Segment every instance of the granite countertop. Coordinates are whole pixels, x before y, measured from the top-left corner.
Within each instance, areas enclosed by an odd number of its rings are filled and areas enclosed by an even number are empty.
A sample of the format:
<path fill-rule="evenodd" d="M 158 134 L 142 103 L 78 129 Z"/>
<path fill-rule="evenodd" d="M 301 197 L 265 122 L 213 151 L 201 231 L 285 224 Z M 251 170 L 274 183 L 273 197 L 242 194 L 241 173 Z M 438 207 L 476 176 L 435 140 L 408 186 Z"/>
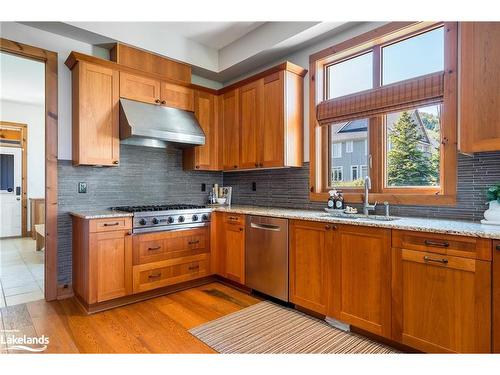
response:
<path fill-rule="evenodd" d="M 342 218 L 331 216 L 326 212 L 317 210 L 310 210 L 266 207 L 239 205 L 233 205 L 229 207 L 220 207 L 214 208 L 214 211 L 277 217 L 292 219 L 296 219 L 334 223 L 397 229 L 437 233 L 477 237 L 492 239 L 500 239 L 500 226 L 488 225 L 467 221 L 405 217 L 401 217 L 397 220 L 389 221 L 381 221 L 362 218 L 355 219 L 351 218 Z"/>
<path fill-rule="evenodd" d="M 100 219 L 104 218 L 123 217 L 130 217 L 134 215 L 131 213 L 106 209 L 102 210 L 77 211 L 70 212 L 70 215 L 85 219 Z"/>

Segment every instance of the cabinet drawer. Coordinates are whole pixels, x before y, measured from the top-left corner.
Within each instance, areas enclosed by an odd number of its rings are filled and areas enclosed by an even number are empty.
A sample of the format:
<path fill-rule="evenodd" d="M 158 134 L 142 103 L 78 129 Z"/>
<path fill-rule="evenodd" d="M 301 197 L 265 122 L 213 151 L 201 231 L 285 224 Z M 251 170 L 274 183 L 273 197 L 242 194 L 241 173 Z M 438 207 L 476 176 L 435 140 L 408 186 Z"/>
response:
<path fill-rule="evenodd" d="M 133 269 L 133 289 L 134 293 L 138 293 L 153 289 L 171 285 L 199 278 L 209 274 L 209 254 L 201 254 L 188 257 L 172 259 L 164 261 L 134 266 Z"/>
<path fill-rule="evenodd" d="M 210 253 L 209 236 L 209 227 L 178 231 L 140 234 L 134 236 L 133 245 L 133 263 L 136 265 L 195 255 L 206 253 Z"/>
<path fill-rule="evenodd" d="M 396 248 L 406 249 L 434 253 L 444 255 L 457 256 L 461 257 L 485 260 L 491 261 L 491 240 L 479 238 L 443 234 L 415 232 L 409 231 L 401 231 L 397 230 L 393 231 L 392 242 L 392 246 Z"/>
<path fill-rule="evenodd" d="M 89 227 L 89 232 L 103 232 L 123 230 L 128 230 L 132 228 L 132 221 L 131 217 L 115 217 L 117 218 L 96 219 L 90 220 Z"/>
<path fill-rule="evenodd" d="M 224 217 L 224 221 L 227 223 L 241 224 L 245 224 L 245 215 L 238 214 L 234 214 L 226 213 Z"/>

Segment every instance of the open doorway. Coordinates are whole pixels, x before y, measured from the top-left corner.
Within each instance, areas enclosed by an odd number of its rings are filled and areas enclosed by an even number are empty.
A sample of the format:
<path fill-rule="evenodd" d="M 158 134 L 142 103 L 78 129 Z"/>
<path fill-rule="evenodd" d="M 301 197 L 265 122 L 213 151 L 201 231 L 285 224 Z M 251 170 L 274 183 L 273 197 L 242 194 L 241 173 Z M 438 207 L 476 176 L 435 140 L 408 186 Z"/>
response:
<path fill-rule="evenodd" d="M 45 288 L 45 159 L 45 66 L 43 62 L 0 51 L 0 203 L 1 207 L 0 222 L 0 305 L 11 306 L 44 298 Z"/>

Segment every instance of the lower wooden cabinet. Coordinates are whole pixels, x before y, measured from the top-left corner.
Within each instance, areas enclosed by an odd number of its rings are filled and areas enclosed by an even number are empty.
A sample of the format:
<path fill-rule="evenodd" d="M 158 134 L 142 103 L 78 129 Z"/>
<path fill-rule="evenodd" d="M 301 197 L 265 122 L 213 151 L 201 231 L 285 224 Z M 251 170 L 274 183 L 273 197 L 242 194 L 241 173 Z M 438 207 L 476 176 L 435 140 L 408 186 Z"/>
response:
<path fill-rule="evenodd" d="M 492 272 L 492 296 L 493 310 L 492 323 L 493 341 L 492 339 L 493 349 L 492 347 L 494 353 L 500 353 L 500 240 L 496 241 L 493 241 Z"/>
<path fill-rule="evenodd" d="M 98 303 L 132 294 L 132 254 L 131 217 L 119 218 L 87 220 L 77 217 L 73 217 L 73 288 L 76 295 L 87 305 Z M 113 230 L 109 228 L 118 228 Z"/>
<path fill-rule="evenodd" d="M 224 219 L 224 233 L 223 246 L 225 250 L 225 263 L 224 276 L 229 279 L 241 284 L 245 284 L 245 219 L 244 215 L 239 215 L 227 214 Z"/>
<path fill-rule="evenodd" d="M 385 229 L 345 225 L 341 225 L 334 233 L 333 247 L 329 250 L 333 255 L 330 270 L 330 274 L 327 315 L 383 337 L 391 337 L 391 229 Z"/>
<path fill-rule="evenodd" d="M 333 240 L 332 225 L 324 223 L 294 220 L 290 220 L 289 225 L 289 294 L 291 302 L 295 304 L 321 314 L 326 314 L 327 310 L 328 293 L 332 292 L 328 282 L 329 257 L 331 260 Z"/>
<path fill-rule="evenodd" d="M 406 345 L 430 353 L 440 352 L 465 353 L 488 353 L 491 349 L 491 262 L 487 261 L 436 253 L 404 249 L 394 249 L 393 298 L 393 338 Z"/>

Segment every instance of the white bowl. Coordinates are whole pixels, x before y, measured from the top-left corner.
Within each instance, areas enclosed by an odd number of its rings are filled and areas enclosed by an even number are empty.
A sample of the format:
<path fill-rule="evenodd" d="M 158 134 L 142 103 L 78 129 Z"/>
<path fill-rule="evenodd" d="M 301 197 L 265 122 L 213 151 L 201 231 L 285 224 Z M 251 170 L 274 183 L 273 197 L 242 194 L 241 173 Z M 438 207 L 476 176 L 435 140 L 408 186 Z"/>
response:
<path fill-rule="evenodd" d="M 228 198 L 217 198 L 217 203 L 220 204 L 225 204 L 227 199 Z"/>

